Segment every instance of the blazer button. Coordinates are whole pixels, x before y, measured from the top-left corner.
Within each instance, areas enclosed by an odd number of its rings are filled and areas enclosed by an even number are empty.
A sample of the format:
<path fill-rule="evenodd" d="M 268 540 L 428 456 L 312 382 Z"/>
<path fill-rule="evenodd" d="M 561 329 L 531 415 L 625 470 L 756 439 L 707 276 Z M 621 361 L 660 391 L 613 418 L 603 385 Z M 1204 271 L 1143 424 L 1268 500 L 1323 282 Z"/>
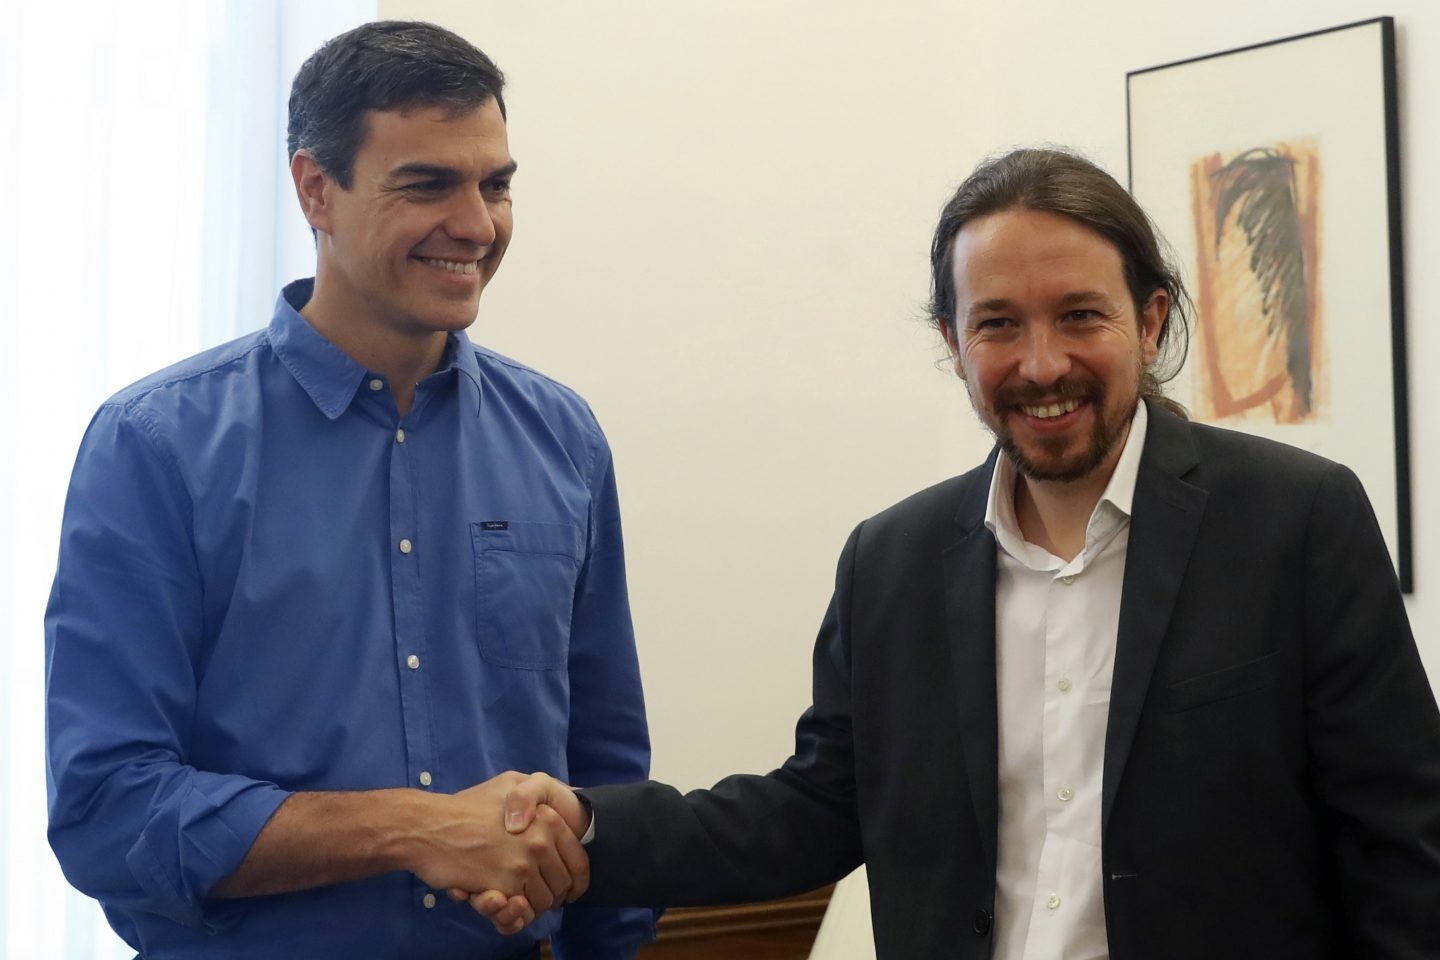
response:
<path fill-rule="evenodd" d="M 987 911 L 983 909 L 977 909 L 974 914 L 973 921 L 973 927 L 974 931 L 977 935 L 984 936 L 990 932 L 992 925 L 992 915 Z"/>

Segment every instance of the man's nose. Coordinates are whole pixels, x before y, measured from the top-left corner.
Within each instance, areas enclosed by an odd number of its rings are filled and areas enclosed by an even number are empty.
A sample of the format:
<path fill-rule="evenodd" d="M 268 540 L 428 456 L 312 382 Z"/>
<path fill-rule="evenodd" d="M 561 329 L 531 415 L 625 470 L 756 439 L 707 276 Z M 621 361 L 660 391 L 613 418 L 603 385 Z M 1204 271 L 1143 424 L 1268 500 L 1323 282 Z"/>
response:
<path fill-rule="evenodd" d="M 459 191 L 453 200 L 446 223 L 446 231 L 453 239 L 469 241 L 481 246 L 488 246 L 496 240 L 496 228 L 488 203 L 480 187 L 470 190 Z"/>
<path fill-rule="evenodd" d="M 1024 380 L 1043 385 L 1055 383 L 1069 372 L 1071 364 L 1069 353 L 1063 340 L 1055 331 L 1044 325 L 1035 325 L 1029 328 L 1020 346 L 1022 352 L 1018 371 Z"/>

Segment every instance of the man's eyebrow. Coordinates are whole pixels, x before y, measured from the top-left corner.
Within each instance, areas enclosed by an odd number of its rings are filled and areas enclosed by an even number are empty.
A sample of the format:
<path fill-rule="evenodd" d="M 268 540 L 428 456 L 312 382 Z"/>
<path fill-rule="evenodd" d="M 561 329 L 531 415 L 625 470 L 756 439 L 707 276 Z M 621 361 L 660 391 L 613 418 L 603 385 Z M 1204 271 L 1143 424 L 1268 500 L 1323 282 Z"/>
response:
<path fill-rule="evenodd" d="M 1071 306 L 1083 303 L 1092 303 L 1100 300 L 1108 303 L 1110 299 L 1108 295 L 1099 291 L 1082 290 L 1068 293 L 1062 296 L 1059 301 L 1060 306 Z"/>
<path fill-rule="evenodd" d="M 1079 305 L 1100 302 L 1107 304 L 1111 302 L 1109 296 L 1101 291 L 1080 290 L 1066 293 L 1058 299 L 1057 305 L 1063 308 L 1073 307 Z M 973 302 L 967 311 L 967 317 L 987 313 L 1004 312 L 1014 309 L 1014 302 L 1005 298 L 990 298 Z"/>
<path fill-rule="evenodd" d="M 457 169 L 443 165 L 418 162 L 404 164 L 391 170 L 390 177 L 395 180 L 413 178 L 431 179 L 451 181 L 459 179 L 460 174 Z"/>
<path fill-rule="evenodd" d="M 390 172 L 390 179 L 395 180 L 414 178 L 453 182 L 463 178 L 460 170 L 445 165 L 420 162 L 413 162 L 400 165 Z M 488 173 L 484 179 L 488 180 L 512 176 L 518 168 L 517 162 L 512 160 L 506 164 Z"/>
<path fill-rule="evenodd" d="M 1002 312 L 1011 309 L 1013 305 L 1012 301 L 1004 298 L 989 298 L 972 303 L 967 311 L 967 316 L 974 316 L 981 313 Z"/>
<path fill-rule="evenodd" d="M 514 175 L 518 169 L 518 163 L 512 159 L 511 161 L 491 172 L 486 178 L 486 180 L 491 180 L 503 178 L 508 178 Z"/>

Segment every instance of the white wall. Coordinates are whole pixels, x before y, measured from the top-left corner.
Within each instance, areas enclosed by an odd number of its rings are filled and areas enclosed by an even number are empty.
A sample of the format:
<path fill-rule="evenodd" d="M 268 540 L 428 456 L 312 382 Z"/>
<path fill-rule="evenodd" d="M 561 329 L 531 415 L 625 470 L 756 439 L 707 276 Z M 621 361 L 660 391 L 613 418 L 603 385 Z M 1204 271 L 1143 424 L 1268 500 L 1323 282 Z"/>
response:
<path fill-rule="evenodd" d="M 1125 180 L 1125 71 L 1388 13 L 1398 18 L 1408 280 L 1416 574 L 1410 613 L 1432 676 L 1440 680 L 1440 512 L 1425 494 L 1440 482 L 1440 380 L 1427 372 L 1440 350 L 1433 305 L 1439 298 L 1440 186 L 1421 172 L 1439 168 L 1440 60 L 1408 54 L 1440 45 L 1440 8 L 1430 0 L 1312 0 L 1308 3 L 1016 0 L 1002 3 L 727 0 L 723 2 L 551 0 L 380 0 L 381 16 L 432 19 L 472 38 L 508 71 L 512 149 L 518 161 L 515 242 L 473 335 L 572 384 L 590 399 L 615 446 L 628 534 L 632 595 L 652 721 L 656 776 L 688 789 L 734 771 L 768 769 L 787 756 L 794 719 L 808 702 L 809 653 L 843 537 L 856 522 L 906 494 L 976 463 L 989 447 L 955 379 L 937 369 L 937 339 L 921 325 L 929 236 L 941 203 L 981 157 L 1005 145 L 1050 141 L 1076 146 Z"/>

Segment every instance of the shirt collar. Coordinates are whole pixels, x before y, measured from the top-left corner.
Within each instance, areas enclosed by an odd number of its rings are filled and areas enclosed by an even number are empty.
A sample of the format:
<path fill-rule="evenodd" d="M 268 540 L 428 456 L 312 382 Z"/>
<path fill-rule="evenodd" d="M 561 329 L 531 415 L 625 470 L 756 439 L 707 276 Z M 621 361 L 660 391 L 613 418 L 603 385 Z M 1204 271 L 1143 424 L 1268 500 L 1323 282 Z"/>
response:
<path fill-rule="evenodd" d="M 348 408 L 369 372 L 318 332 L 299 312 L 312 296 L 314 278 L 294 281 L 281 290 L 268 331 L 269 340 L 278 358 L 315 404 L 328 419 L 335 420 Z M 435 376 L 454 368 L 472 384 L 475 396 L 475 409 L 478 414 L 481 397 L 481 375 L 475 352 L 465 332 L 451 333 L 441 366 Z"/>
<path fill-rule="evenodd" d="M 1131 512 L 1141 457 L 1148 428 L 1148 412 L 1143 399 L 1137 405 L 1123 449 L 1096 509 L 1107 503 L 1128 518 Z M 984 522 L 999 541 L 1023 542 L 1014 511 L 1015 466 L 1003 452 L 997 458 L 990 485 Z"/>
<path fill-rule="evenodd" d="M 464 331 L 458 331 L 450 335 L 447 350 L 447 355 L 441 367 L 441 372 L 452 367 L 468 380 L 473 391 L 475 412 L 478 416 L 483 394 L 481 373 L 475 348 Z"/>

